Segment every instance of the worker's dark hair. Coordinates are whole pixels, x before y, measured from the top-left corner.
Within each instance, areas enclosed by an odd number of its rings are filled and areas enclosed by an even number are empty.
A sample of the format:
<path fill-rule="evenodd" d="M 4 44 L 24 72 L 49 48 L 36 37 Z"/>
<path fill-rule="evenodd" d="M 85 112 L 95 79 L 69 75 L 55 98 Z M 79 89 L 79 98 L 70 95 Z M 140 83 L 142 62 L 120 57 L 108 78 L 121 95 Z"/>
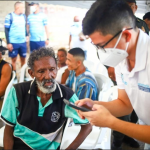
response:
<path fill-rule="evenodd" d="M 147 19 L 150 20 L 150 12 L 148 12 L 143 16 L 143 20 Z"/>
<path fill-rule="evenodd" d="M 89 35 L 97 31 L 101 32 L 104 35 L 110 34 L 114 35 L 125 27 L 130 28 L 130 27 L 136 29 L 136 19 L 131 9 L 127 3 L 123 0 L 97 0 L 91 7 L 88 12 L 87 12 L 85 17 L 83 20 L 83 31 L 84 35 Z"/>
<path fill-rule="evenodd" d="M 67 57 L 67 50 L 65 48 L 61 48 L 57 50 L 59 51 L 57 52 L 61 51 L 64 52 Z"/>

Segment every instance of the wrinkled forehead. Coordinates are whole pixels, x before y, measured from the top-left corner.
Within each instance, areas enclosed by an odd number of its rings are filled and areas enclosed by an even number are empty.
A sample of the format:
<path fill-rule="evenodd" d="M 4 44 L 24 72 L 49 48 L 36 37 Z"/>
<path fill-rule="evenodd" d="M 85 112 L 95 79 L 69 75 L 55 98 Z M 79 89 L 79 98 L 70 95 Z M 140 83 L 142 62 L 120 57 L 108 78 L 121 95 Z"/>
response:
<path fill-rule="evenodd" d="M 35 69 L 44 68 L 42 69 L 46 68 L 50 68 L 58 66 L 57 65 L 55 59 L 52 57 L 43 57 L 39 59 L 34 61 L 34 67 L 33 65 L 34 69 Z"/>

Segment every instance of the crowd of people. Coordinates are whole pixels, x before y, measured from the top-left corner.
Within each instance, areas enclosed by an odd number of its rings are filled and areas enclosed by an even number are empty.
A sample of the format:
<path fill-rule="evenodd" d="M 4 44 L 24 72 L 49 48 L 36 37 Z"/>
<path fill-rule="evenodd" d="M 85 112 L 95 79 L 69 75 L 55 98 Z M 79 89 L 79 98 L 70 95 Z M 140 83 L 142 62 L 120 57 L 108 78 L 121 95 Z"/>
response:
<path fill-rule="evenodd" d="M 82 25 L 78 16 L 74 16 L 74 23 L 71 27 L 69 39 L 69 51 L 64 48 L 57 49 L 57 58 L 53 49 L 46 46 L 49 45 L 49 35 L 46 15 L 40 12 L 39 3 L 29 3 L 31 14 L 27 17 L 23 14 L 24 10 L 24 6 L 22 2 L 16 2 L 14 6 L 14 12 L 7 15 L 5 19 L 5 32 L 7 44 L 7 48 L 3 47 L 1 39 L 0 54 L 0 100 L 1 120 L 5 123 L 4 140 L 4 149 L 59 149 L 63 135 L 63 133 L 67 118 L 72 118 L 73 122 L 81 126 L 81 130 L 75 139 L 67 149 L 77 149 L 82 143 L 92 130 L 92 125 L 103 127 L 108 127 L 113 129 L 113 134 L 112 150 L 120 150 L 123 142 L 134 148 L 139 148 L 139 144 L 135 139 L 145 142 L 145 149 L 150 149 L 150 129 L 149 94 L 150 90 L 149 75 L 149 46 L 150 40 L 149 36 L 150 26 L 150 11 L 143 16 L 143 20 L 134 16 L 137 9 L 136 0 L 97 0 L 91 7 L 83 20 Z M 118 86 L 118 98 L 110 102 L 102 102 L 98 101 L 99 87 L 93 73 L 84 65 L 87 55 L 87 43 L 90 39 L 99 51 L 100 60 L 107 69 L 110 78 L 114 84 Z M 28 71 L 33 80 L 16 84 L 14 84 L 4 102 L 5 91 L 12 77 L 12 71 L 16 71 L 17 54 L 21 55 L 20 56 L 21 67 L 25 64 L 27 52 L 27 47 L 26 42 L 30 41 L 30 54 L 27 63 L 29 68 Z M 66 105 L 63 101 L 63 99 L 81 106 L 87 107 L 94 111 L 86 112 L 78 111 Z M 9 50 L 9 56 L 12 61 L 11 65 L 2 59 L 2 57 L 7 49 Z M 144 125 L 135 124 L 139 121 Z M 119 53 L 112 53 L 116 50 Z"/>

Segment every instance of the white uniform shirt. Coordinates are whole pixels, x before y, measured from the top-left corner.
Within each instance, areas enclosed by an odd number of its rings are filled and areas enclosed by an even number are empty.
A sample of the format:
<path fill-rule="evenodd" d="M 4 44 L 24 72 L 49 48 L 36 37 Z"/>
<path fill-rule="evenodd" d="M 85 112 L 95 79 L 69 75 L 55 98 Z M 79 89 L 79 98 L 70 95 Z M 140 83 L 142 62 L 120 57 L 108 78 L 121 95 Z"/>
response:
<path fill-rule="evenodd" d="M 132 105 L 140 120 L 145 124 L 150 125 L 150 37 L 141 30 L 140 31 L 136 49 L 136 59 L 135 66 L 131 72 L 128 71 L 128 66 L 126 60 L 125 60 L 118 65 L 115 69 L 116 75 L 117 84 L 119 89 L 125 89 L 126 92 L 130 100 Z"/>

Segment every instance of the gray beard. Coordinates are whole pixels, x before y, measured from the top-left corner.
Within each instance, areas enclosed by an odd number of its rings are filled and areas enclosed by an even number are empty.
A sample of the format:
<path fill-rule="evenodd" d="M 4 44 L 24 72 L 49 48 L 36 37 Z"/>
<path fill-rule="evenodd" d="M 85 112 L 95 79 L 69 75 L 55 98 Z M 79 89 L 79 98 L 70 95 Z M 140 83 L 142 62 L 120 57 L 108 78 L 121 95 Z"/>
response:
<path fill-rule="evenodd" d="M 42 93 L 49 94 L 55 91 L 56 89 L 56 82 L 54 79 L 54 84 L 50 86 L 44 87 L 42 82 L 40 82 L 36 80 L 37 85 L 39 89 Z"/>

